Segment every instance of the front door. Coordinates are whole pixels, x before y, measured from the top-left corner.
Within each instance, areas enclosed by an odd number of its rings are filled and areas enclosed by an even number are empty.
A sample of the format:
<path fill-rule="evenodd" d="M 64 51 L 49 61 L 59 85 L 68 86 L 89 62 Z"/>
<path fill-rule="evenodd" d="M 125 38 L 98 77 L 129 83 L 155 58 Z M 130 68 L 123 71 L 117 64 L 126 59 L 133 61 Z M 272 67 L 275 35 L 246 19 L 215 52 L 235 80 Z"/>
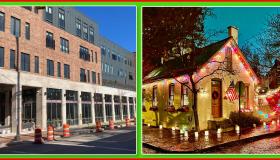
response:
<path fill-rule="evenodd" d="M 222 94 L 221 90 L 222 86 L 221 85 L 221 81 L 219 80 L 212 80 L 212 112 L 213 118 L 218 118 L 222 117 L 222 97 L 221 92 Z"/>

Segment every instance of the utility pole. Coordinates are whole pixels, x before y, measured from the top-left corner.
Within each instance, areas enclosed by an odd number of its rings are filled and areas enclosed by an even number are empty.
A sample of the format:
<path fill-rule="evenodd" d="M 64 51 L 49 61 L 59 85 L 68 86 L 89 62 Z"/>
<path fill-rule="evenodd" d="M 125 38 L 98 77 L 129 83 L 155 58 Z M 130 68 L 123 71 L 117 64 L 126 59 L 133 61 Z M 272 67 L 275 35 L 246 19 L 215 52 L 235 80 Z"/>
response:
<path fill-rule="evenodd" d="M 20 141 L 21 140 L 20 133 L 20 102 L 21 104 L 20 99 L 21 94 L 20 87 L 20 69 L 19 62 L 20 58 L 19 49 L 19 37 L 20 36 L 16 35 L 16 45 L 17 61 L 17 88 L 16 92 L 17 102 L 17 107 L 16 111 L 17 117 L 17 126 L 16 141 Z"/>

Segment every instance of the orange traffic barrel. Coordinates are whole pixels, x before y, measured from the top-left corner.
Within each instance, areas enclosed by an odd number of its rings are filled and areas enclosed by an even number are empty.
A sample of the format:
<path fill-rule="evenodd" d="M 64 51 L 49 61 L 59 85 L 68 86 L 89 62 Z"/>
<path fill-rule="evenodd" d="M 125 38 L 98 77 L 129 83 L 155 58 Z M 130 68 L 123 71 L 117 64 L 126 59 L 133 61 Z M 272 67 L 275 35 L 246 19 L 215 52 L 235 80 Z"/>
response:
<path fill-rule="evenodd" d="M 114 121 L 113 120 L 109 120 L 109 127 L 110 129 L 114 129 Z"/>
<path fill-rule="evenodd" d="M 70 132 L 69 125 L 68 124 L 64 124 L 63 127 L 63 137 L 70 137 Z"/>
<path fill-rule="evenodd" d="M 96 132 L 100 132 L 101 130 L 102 125 L 100 121 L 96 121 Z"/>
<path fill-rule="evenodd" d="M 54 130 L 52 126 L 50 124 L 47 129 L 47 140 L 49 141 L 53 141 L 54 139 Z"/>
<path fill-rule="evenodd" d="M 126 127 L 128 127 L 130 122 L 129 118 L 127 118 L 125 119 Z"/>
<path fill-rule="evenodd" d="M 40 128 L 36 128 L 35 130 L 34 143 L 37 144 L 42 144 L 42 130 Z"/>

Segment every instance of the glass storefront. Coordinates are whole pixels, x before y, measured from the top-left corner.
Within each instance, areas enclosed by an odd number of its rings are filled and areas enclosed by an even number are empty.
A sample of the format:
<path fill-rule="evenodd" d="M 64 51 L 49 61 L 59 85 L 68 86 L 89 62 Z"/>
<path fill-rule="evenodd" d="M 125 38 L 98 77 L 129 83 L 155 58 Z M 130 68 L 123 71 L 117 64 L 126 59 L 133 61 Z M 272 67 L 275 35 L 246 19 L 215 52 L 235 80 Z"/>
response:
<path fill-rule="evenodd" d="M 91 105 L 91 93 L 87 92 L 81 92 L 82 108 L 82 122 L 83 124 L 87 124 L 92 123 Z"/>
<path fill-rule="evenodd" d="M 47 88 L 47 125 L 53 125 L 55 127 L 61 127 L 62 125 L 62 90 L 60 89 Z"/>
<path fill-rule="evenodd" d="M 72 125 L 78 125 L 79 120 L 78 117 L 78 93 L 77 91 L 67 90 L 66 91 L 66 118 L 67 124 Z"/>
<path fill-rule="evenodd" d="M 106 119 L 108 121 L 112 119 L 112 96 L 110 95 L 105 95 L 105 105 Z"/>
<path fill-rule="evenodd" d="M 115 117 L 116 122 L 117 120 L 121 120 L 121 111 L 120 100 L 120 96 L 114 96 L 114 103 Z"/>
<path fill-rule="evenodd" d="M 103 114 L 102 101 L 102 94 L 98 93 L 94 93 L 94 99 L 95 105 L 94 103 L 95 115 L 95 121 L 99 121 L 103 122 L 104 120 Z"/>
<path fill-rule="evenodd" d="M 127 103 L 127 97 L 122 96 L 122 105 L 123 117 L 124 119 L 128 117 L 128 109 L 127 106 L 128 108 Z"/>

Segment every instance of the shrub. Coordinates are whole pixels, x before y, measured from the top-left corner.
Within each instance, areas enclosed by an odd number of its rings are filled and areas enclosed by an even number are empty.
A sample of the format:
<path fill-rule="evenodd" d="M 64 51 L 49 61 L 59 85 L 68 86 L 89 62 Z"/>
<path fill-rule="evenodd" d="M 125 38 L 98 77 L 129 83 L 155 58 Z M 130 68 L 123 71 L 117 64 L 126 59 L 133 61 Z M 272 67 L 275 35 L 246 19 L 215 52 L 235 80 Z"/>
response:
<path fill-rule="evenodd" d="M 240 112 L 240 120 L 239 117 L 239 113 L 237 112 L 231 112 L 229 117 L 233 124 L 238 124 L 240 121 L 240 127 L 244 128 L 251 127 L 254 125 L 252 124 L 260 125 L 260 119 L 257 117 L 253 116 L 253 114 L 252 113 L 248 113 Z"/>

